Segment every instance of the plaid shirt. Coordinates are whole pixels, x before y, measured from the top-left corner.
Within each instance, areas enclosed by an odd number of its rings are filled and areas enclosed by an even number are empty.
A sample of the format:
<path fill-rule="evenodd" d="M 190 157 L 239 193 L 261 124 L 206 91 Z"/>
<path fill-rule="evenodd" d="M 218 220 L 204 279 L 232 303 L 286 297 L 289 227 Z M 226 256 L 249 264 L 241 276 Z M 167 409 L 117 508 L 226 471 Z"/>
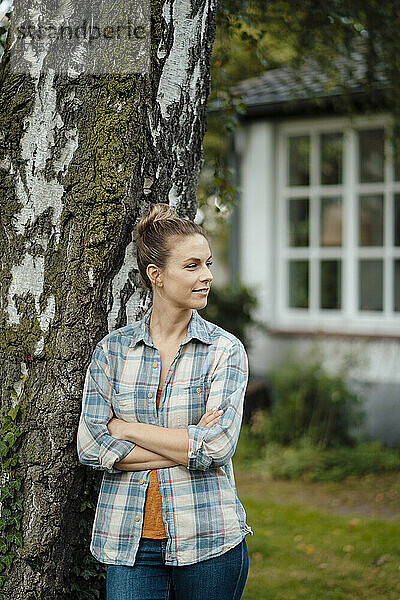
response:
<path fill-rule="evenodd" d="M 98 561 L 109 564 L 134 565 L 142 530 L 145 502 L 150 470 L 123 471 L 112 466 L 134 449 L 134 442 L 118 440 L 109 435 L 107 424 L 113 416 L 132 422 L 148 423 L 164 427 L 187 428 L 189 439 L 189 464 L 157 469 L 162 504 L 162 516 L 167 536 L 165 564 L 178 566 L 191 564 L 220 555 L 237 545 L 251 529 L 246 523 L 246 513 L 237 495 L 232 462 L 240 431 L 244 398 L 248 377 L 248 358 L 242 342 L 232 334 L 205 320 L 193 309 L 186 334 L 170 367 L 163 388 L 158 411 L 155 404 L 161 369 L 160 352 L 153 344 L 149 331 L 150 307 L 142 319 L 108 334 L 96 347 L 86 375 L 77 439 L 79 462 L 104 471 L 93 525 L 90 551 Z M 218 423 L 210 428 L 197 426 L 203 414 L 212 407 L 224 409 Z"/>

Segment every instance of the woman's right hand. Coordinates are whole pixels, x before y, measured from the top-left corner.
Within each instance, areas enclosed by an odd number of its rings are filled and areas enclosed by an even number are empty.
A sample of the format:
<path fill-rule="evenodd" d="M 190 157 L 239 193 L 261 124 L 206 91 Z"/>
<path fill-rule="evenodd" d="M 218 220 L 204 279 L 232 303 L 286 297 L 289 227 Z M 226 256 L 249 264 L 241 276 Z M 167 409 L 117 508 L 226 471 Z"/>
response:
<path fill-rule="evenodd" d="M 204 414 L 200 420 L 197 425 L 203 427 L 211 427 L 217 423 L 219 418 L 222 414 L 224 410 L 218 410 L 210 409 Z"/>

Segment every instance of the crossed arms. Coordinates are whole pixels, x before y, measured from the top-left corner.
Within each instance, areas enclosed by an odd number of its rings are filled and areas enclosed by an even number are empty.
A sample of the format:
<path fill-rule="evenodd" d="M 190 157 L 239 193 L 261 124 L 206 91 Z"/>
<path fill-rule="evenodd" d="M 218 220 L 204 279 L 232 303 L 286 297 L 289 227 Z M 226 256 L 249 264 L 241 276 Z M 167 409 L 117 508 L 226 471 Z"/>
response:
<path fill-rule="evenodd" d="M 174 466 L 179 464 L 188 465 L 189 458 L 188 454 L 189 444 L 189 438 L 187 430 L 162 427 L 149 424 L 126 422 L 120 419 L 112 418 L 107 427 L 112 437 L 129 441 L 137 444 L 122 460 L 115 462 L 113 466 L 121 470 L 129 471 L 162 468 Z M 197 425 L 210 428 L 217 423 L 220 415 L 211 409 L 204 415 Z"/>
<path fill-rule="evenodd" d="M 234 453 L 239 436 L 243 410 L 243 403 L 248 377 L 248 361 L 246 352 L 242 343 L 237 340 L 219 349 L 210 380 L 206 409 L 208 409 L 197 425 L 191 424 L 185 428 L 175 429 L 138 422 L 133 423 L 114 418 L 112 407 L 112 396 L 111 375 L 106 345 L 97 344 L 92 359 L 86 374 L 81 413 L 77 436 L 77 451 L 80 462 L 93 468 L 115 473 L 183 465 L 189 469 L 204 470 L 226 464 Z M 212 407 L 218 407 L 224 412 L 218 416 L 211 412 Z"/>

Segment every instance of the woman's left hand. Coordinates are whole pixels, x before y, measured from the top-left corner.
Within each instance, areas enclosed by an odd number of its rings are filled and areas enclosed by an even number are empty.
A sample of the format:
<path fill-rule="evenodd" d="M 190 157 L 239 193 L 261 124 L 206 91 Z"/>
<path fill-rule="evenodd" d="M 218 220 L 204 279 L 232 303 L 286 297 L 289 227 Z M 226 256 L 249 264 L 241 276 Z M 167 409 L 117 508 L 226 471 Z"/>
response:
<path fill-rule="evenodd" d="M 121 419 L 113 417 L 108 423 L 107 426 L 110 435 L 116 439 L 121 440 L 127 440 L 126 433 L 126 428 L 127 422 Z"/>

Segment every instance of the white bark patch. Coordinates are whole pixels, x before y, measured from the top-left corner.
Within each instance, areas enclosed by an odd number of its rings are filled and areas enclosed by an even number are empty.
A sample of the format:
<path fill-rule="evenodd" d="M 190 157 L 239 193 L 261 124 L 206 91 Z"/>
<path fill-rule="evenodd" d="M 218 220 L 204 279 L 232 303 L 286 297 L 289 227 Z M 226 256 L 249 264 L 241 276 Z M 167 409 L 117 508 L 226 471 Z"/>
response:
<path fill-rule="evenodd" d="M 92 287 L 94 283 L 94 273 L 93 268 L 90 267 L 88 270 L 88 278 L 90 286 Z"/>
<path fill-rule="evenodd" d="M 36 310 L 40 314 L 39 300 L 40 296 L 43 291 L 44 273 L 44 256 L 33 257 L 31 254 L 26 254 L 22 262 L 18 265 L 14 265 L 11 272 L 12 278 L 8 293 L 8 300 L 7 304 L 8 320 L 10 324 L 20 324 L 20 319 L 15 302 L 15 295 L 24 295 L 30 292 L 34 298 Z"/>
<path fill-rule="evenodd" d="M 39 340 L 36 343 L 34 349 L 34 355 L 36 356 L 41 354 L 44 348 L 44 336 L 41 336 Z"/>
<path fill-rule="evenodd" d="M 163 119 L 167 117 L 169 107 L 180 100 L 182 89 L 190 89 L 192 98 L 194 95 L 197 77 L 191 77 L 188 72 L 190 51 L 193 47 L 198 45 L 197 36 L 201 36 L 202 41 L 205 32 L 206 20 L 209 7 L 207 1 L 203 11 L 198 11 L 197 15 L 192 16 L 192 5 L 191 0 L 178 0 L 173 3 L 172 18 L 174 29 L 174 41 L 170 52 L 165 62 L 159 83 L 157 98 Z M 165 2 L 163 9 L 163 17 L 168 24 L 171 20 L 171 13 L 170 2 Z M 200 68 L 195 74 L 200 77 Z"/>
<path fill-rule="evenodd" d="M 17 168 L 16 175 L 17 183 L 16 188 L 17 198 L 22 203 L 22 208 L 17 218 L 16 226 L 18 231 L 23 233 L 27 225 L 34 222 L 37 217 L 50 207 L 54 209 L 52 221 L 58 243 L 59 235 L 60 218 L 63 206 L 62 199 L 64 192 L 63 186 L 54 178 L 49 180 L 45 175 L 44 171 L 48 160 L 55 145 L 55 131 L 63 126 L 63 121 L 56 109 L 56 91 L 53 85 L 54 71 L 49 70 L 45 77 L 44 84 L 39 88 L 36 80 L 36 96 L 33 111 L 24 121 L 25 132 L 21 140 L 21 156 L 26 162 L 26 184 L 24 184 Z M 53 167 L 57 175 L 66 172 L 78 145 L 78 135 L 76 127 L 65 132 L 67 140 L 60 152 L 60 156 L 53 163 Z"/>
<path fill-rule="evenodd" d="M 191 0 L 176 0 L 171 7 L 171 2 L 167 0 L 163 7 L 163 17 L 168 26 L 173 25 L 173 32 L 174 38 L 171 50 L 165 60 L 157 91 L 157 101 L 159 105 L 162 118 L 157 123 L 152 115 L 149 115 L 150 129 L 154 142 L 155 148 L 162 133 L 162 122 L 169 119 L 172 107 L 179 103 L 183 94 L 185 99 L 180 121 L 183 127 L 188 120 L 193 120 L 198 113 L 202 104 L 205 100 L 205 90 L 202 83 L 201 60 L 205 56 L 198 56 L 197 61 L 194 65 L 190 62 L 193 48 L 202 49 L 207 48 L 206 31 L 208 18 L 210 10 L 210 0 L 206 0 L 204 8 L 199 8 L 198 12 L 193 17 Z M 186 159 L 187 145 L 181 147 L 179 143 L 174 143 L 170 150 L 175 159 L 175 165 L 184 164 Z M 169 204 L 174 207 L 179 205 L 181 198 L 174 183 L 176 171 L 175 167 L 171 179 L 173 184 L 169 193 Z M 163 41 L 158 48 L 158 56 L 164 56 Z M 189 147 L 194 137 L 192 132 Z"/>
<path fill-rule="evenodd" d="M 71 56 L 71 60 L 68 69 L 68 76 L 74 78 L 78 77 L 84 70 L 84 67 L 81 65 L 84 65 L 88 53 L 88 49 L 87 44 L 81 43 L 76 47 Z"/>
<path fill-rule="evenodd" d="M 179 204 L 180 196 L 178 193 L 177 187 L 175 183 L 174 183 L 170 189 L 169 192 L 168 198 L 169 204 L 172 208 L 176 208 Z"/>
<path fill-rule="evenodd" d="M 21 157 L 25 163 L 25 169 L 23 177 L 17 164 L 10 164 L 10 171 L 15 174 L 16 185 L 15 192 L 21 208 L 14 221 L 17 232 L 24 235 L 28 227 L 36 222 L 38 217 L 50 208 L 52 209 L 52 225 L 56 243 L 59 241 L 61 216 L 63 204 L 64 187 L 58 182 L 58 175 L 64 175 L 68 169 L 69 165 L 78 146 L 78 132 L 76 127 L 63 131 L 66 140 L 62 148 L 56 141 L 56 131 L 64 127 L 64 122 L 56 107 L 57 95 L 54 85 L 54 70 L 47 70 L 42 83 L 39 87 L 39 77 L 44 56 L 42 52 L 39 56 L 31 54 L 30 59 L 31 69 L 30 74 L 34 80 L 35 90 L 35 99 L 32 112 L 24 120 L 24 133 L 21 139 Z M 49 299 L 45 310 L 41 314 L 39 306 L 39 298 L 43 291 L 44 275 L 44 257 L 33 257 L 28 250 L 20 264 L 12 267 L 12 279 L 8 295 L 8 319 L 11 324 L 18 324 L 20 319 L 14 299 L 15 295 L 23 295 L 29 292 L 33 295 L 41 329 L 47 331 L 55 312 L 55 301 L 53 296 Z M 55 147 L 58 151 L 57 158 L 52 161 L 54 177 L 50 178 L 45 172 L 47 162 L 51 161 Z M 46 251 L 48 243 L 46 236 L 28 240 L 30 244 L 37 242 Z M 31 22 L 36 23 L 40 11 L 32 7 L 30 11 Z M 35 352 L 40 352 L 44 340 L 39 340 Z M 29 45 L 25 52 L 32 52 Z"/>
<path fill-rule="evenodd" d="M 137 268 L 137 264 L 134 249 L 134 244 L 132 240 L 125 249 L 125 256 L 123 264 L 111 283 L 111 292 L 113 299 L 113 303 L 108 315 L 108 327 L 109 331 L 113 331 L 116 326 L 116 322 L 121 305 L 121 292 L 125 285 L 129 279 L 129 273 L 133 268 Z"/>
<path fill-rule="evenodd" d="M 127 319 L 127 323 L 132 323 L 136 321 L 138 317 L 139 312 L 143 304 L 140 289 L 137 289 L 132 295 L 127 302 L 125 307 L 126 311 Z"/>
<path fill-rule="evenodd" d="M 39 321 L 40 327 L 42 331 L 47 331 L 49 328 L 49 326 L 55 315 L 55 297 L 52 295 L 48 297 L 46 307 L 44 311 L 40 313 L 39 317 Z"/>
<path fill-rule="evenodd" d="M 9 324 L 20 324 L 20 319 L 15 300 L 15 296 L 22 296 L 29 293 L 33 296 L 40 327 L 43 332 L 47 331 L 52 320 L 55 314 L 55 300 L 54 296 L 50 296 L 47 301 L 46 307 L 43 312 L 40 309 L 39 300 L 43 291 L 44 277 L 44 256 L 34 256 L 26 254 L 21 264 L 12 266 L 12 279 L 8 294 L 7 310 Z"/>
<path fill-rule="evenodd" d="M 190 96 L 191 98 L 195 98 L 197 85 L 201 75 L 199 61 L 197 61 L 191 77 L 190 80 L 189 84 Z"/>

